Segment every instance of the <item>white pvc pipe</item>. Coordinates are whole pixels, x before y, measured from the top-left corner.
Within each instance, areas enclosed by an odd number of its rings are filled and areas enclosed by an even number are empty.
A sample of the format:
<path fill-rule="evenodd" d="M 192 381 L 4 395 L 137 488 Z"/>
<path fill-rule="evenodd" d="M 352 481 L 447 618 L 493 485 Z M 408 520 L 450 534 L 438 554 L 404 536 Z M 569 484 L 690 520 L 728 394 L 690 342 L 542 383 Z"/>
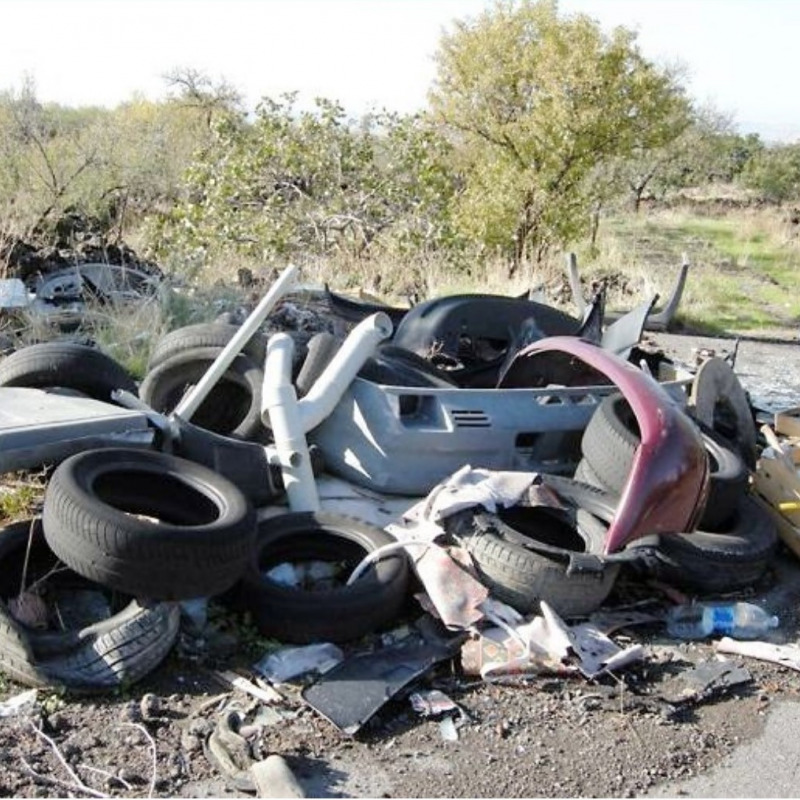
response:
<path fill-rule="evenodd" d="M 256 333 L 278 300 L 287 293 L 293 284 L 298 270 L 295 265 L 288 265 L 273 284 L 258 305 L 248 317 L 230 341 L 223 349 L 199 381 L 177 406 L 172 413 L 188 421 L 205 399 L 212 388 L 227 370 L 246 343 Z"/>
<path fill-rule="evenodd" d="M 366 360 L 375 350 L 378 344 L 392 334 L 392 322 L 385 312 L 378 312 L 363 320 L 351 331 L 339 350 L 308 392 L 298 403 L 300 421 L 303 433 L 310 431 L 322 422 L 331 413 L 346 389 L 354 379 Z"/>
<path fill-rule="evenodd" d="M 320 504 L 305 434 L 301 424 L 296 392 L 292 382 L 292 369 L 294 342 L 287 333 L 276 333 L 269 339 L 265 364 L 265 376 L 262 394 L 262 417 L 271 427 L 274 440 L 274 448 L 270 448 L 271 458 L 280 465 L 289 506 L 292 511 L 319 511 Z"/>

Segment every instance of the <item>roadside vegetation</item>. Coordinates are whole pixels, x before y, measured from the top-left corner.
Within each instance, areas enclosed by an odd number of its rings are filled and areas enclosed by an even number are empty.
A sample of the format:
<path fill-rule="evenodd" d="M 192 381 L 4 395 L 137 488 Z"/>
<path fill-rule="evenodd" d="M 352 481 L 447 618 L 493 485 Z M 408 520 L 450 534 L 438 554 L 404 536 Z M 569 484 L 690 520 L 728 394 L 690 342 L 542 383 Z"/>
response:
<path fill-rule="evenodd" d="M 213 296 L 234 292 L 243 270 L 264 279 L 290 261 L 301 266 L 307 283 L 329 283 L 338 290 L 363 290 L 394 303 L 456 291 L 522 292 L 543 283 L 551 302 L 570 303 L 564 288 L 564 254 L 576 252 L 588 295 L 593 281 L 607 279 L 610 307 L 626 308 L 645 292 L 668 293 L 684 253 L 692 264 L 680 321 L 696 330 L 754 333 L 796 329 L 800 311 L 793 278 L 800 258 L 796 203 L 800 203 L 800 144 L 770 144 L 737 129 L 722 113 L 697 104 L 687 95 L 680 70 L 651 63 L 640 53 L 634 33 L 621 27 L 607 34 L 588 16 L 562 14 L 554 1 L 499 2 L 476 18 L 456 20 L 441 39 L 428 109 L 413 116 L 385 110 L 354 119 L 332 98 L 265 97 L 254 111 L 245 109 L 236 88 L 184 67 L 167 75 L 168 98 L 155 102 L 137 96 L 115 108 L 73 108 L 39 102 L 33 80 L 0 93 L 0 265 L 9 274 L 23 244 L 31 241 L 65 249 L 75 242 L 76 230 L 62 224 L 65 218 L 84 219 L 109 253 L 124 242 L 157 264 L 185 291 L 157 308 L 96 325 L 113 355 L 142 371 L 149 337 L 214 311 Z"/>

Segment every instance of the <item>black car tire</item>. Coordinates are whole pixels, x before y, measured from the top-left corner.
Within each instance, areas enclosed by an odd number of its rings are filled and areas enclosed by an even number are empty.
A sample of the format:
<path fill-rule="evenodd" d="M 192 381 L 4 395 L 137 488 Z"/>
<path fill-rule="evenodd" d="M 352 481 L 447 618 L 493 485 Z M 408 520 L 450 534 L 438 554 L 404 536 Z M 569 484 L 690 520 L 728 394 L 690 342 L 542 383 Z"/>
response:
<path fill-rule="evenodd" d="M 54 472 L 45 492 L 43 522 L 46 539 L 54 553 L 75 572 L 98 583 L 138 597 L 166 600 L 178 600 L 219 594 L 230 588 L 241 576 L 252 553 L 256 524 L 255 511 L 239 489 L 229 481 L 198 464 L 162 453 L 118 448 L 82 452 L 62 462 Z"/>
<path fill-rule="evenodd" d="M 239 330 L 240 326 L 219 322 L 195 324 L 181 327 L 166 334 L 155 344 L 148 362 L 148 370 L 181 352 L 203 348 L 224 348 Z M 241 353 L 246 355 L 263 369 L 266 353 L 266 337 L 257 331 L 243 346 Z"/>
<path fill-rule="evenodd" d="M 623 490 L 628 478 L 636 449 L 640 441 L 638 425 L 627 401 L 618 393 L 603 400 L 590 419 L 582 439 L 583 458 L 576 469 L 576 478 L 618 494 Z M 709 463 L 709 492 L 698 527 L 706 531 L 720 530 L 731 521 L 736 511 L 739 499 L 747 490 L 749 475 L 746 465 L 734 445 L 712 430 L 701 424 L 701 432 Z"/>
<path fill-rule="evenodd" d="M 679 587 L 707 594 L 728 592 L 750 587 L 764 576 L 778 545 L 778 535 L 771 515 L 748 495 L 743 495 L 738 501 L 736 513 L 725 530 L 712 532 L 701 530 L 689 533 L 667 534 L 640 540 L 629 547 L 630 553 L 638 555 L 638 559 L 633 562 L 635 571 Z"/>
<path fill-rule="evenodd" d="M 620 568 L 618 563 L 603 563 L 601 558 L 606 526 L 589 513 L 579 509 L 573 518 L 554 509 L 514 507 L 495 514 L 483 511 L 454 516 L 448 528 L 465 546 L 472 557 L 482 581 L 496 597 L 524 614 L 538 610 L 540 601 L 544 600 L 560 615 L 566 617 L 584 616 L 597 609 L 610 593 Z M 568 571 L 572 554 L 597 556 L 597 563 L 595 571 Z M 539 541 L 553 548 L 550 555 L 519 543 L 519 536 Z"/>
<path fill-rule="evenodd" d="M 0 361 L 0 387 L 58 388 L 74 390 L 97 400 L 112 402 L 111 393 L 118 388 L 136 395 L 137 387 L 131 375 L 113 359 L 98 349 L 89 346 L 67 342 L 53 341 L 30 345 L 15 352 Z"/>
<path fill-rule="evenodd" d="M 405 602 L 408 579 L 407 558 L 402 551 L 390 554 L 371 565 L 363 575 L 351 585 L 339 585 L 313 590 L 283 585 L 265 576 L 266 572 L 276 565 L 289 562 L 326 561 L 344 562 L 343 573 L 349 574 L 364 557 L 378 548 L 396 541 L 387 533 L 374 525 L 343 515 L 327 512 L 299 512 L 279 515 L 260 522 L 255 557 L 235 593 L 235 605 L 249 613 L 260 632 L 284 642 L 305 643 L 320 641 L 344 642 L 354 640 L 374 631 L 394 620 Z"/>
<path fill-rule="evenodd" d="M 25 625 L 12 617 L 7 602 L 19 592 L 23 569 L 30 583 L 58 565 L 57 559 L 47 546 L 39 519 L 12 524 L 3 529 L 0 535 L 0 668 L 13 679 L 30 686 L 56 686 L 80 693 L 102 692 L 124 687 L 146 676 L 166 657 L 178 633 L 180 615 L 178 605 L 169 603 L 145 604 L 132 600 L 117 612 L 82 628 L 62 631 L 39 630 Z M 52 579 L 83 585 L 86 581 L 68 570 Z"/>
<path fill-rule="evenodd" d="M 265 442 L 270 437 L 261 419 L 261 404 L 264 376 L 263 370 L 245 355 L 237 355 L 192 416 L 191 422 L 199 427 L 218 434 L 248 441 Z M 140 388 L 141 398 L 156 411 L 167 414 L 175 409 L 190 387 L 197 384 L 222 350 L 216 348 L 207 347 L 183 350 L 162 361 L 146 374 Z"/>

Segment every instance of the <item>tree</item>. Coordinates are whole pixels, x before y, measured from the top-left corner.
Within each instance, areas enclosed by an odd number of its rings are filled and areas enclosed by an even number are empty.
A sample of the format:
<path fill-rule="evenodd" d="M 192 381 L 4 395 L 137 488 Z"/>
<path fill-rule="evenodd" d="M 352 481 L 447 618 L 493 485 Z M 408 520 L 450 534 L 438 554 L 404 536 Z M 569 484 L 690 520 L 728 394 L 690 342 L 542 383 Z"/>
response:
<path fill-rule="evenodd" d="M 747 164 L 742 174 L 742 179 L 745 186 L 758 192 L 765 200 L 778 203 L 800 199 L 800 143 L 776 145 L 764 149 L 756 154 Z"/>
<path fill-rule="evenodd" d="M 448 144 L 419 117 L 385 113 L 368 115 L 356 123 L 348 119 L 342 107 L 332 100 L 316 99 L 313 109 L 298 109 L 295 93 L 276 99 L 264 98 L 250 124 L 242 124 L 235 116 L 217 117 L 212 126 L 214 141 L 193 163 L 186 176 L 188 194 L 154 233 L 152 243 L 157 252 L 188 253 L 199 269 L 224 253 L 263 258 L 307 257 L 339 253 L 354 258 L 367 258 L 377 250 L 417 251 L 441 246 L 451 234 L 448 214 L 453 185 L 442 155 Z"/>
<path fill-rule="evenodd" d="M 586 178 L 600 162 L 630 154 L 635 147 L 657 147 L 673 140 L 681 128 L 688 104 L 674 73 L 650 64 L 638 51 L 634 33 L 619 27 L 607 36 L 588 15 L 560 17 L 555 0 L 500 1 L 472 21 L 461 21 L 442 39 L 437 56 L 437 77 L 429 98 L 434 116 L 450 131 L 462 153 L 465 187 L 456 213 L 464 229 L 488 246 L 509 254 L 512 274 L 526 257 L 540 260 L 552 245 L 565 243 L 584 230 L 589 220 Z"/>

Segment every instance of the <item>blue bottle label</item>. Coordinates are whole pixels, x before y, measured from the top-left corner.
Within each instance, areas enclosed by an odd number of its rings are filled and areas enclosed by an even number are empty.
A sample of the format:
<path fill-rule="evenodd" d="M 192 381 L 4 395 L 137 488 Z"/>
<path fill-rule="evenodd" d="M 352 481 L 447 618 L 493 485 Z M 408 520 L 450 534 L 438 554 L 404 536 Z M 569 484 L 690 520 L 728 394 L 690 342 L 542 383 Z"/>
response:
<path fill-rule="evenodd" d="M 731 607 L 719 606 L 713 608 L 713 630 L 720 633 L 727 634 L 731 632 L 735 626 L 734 609 Z"/>

